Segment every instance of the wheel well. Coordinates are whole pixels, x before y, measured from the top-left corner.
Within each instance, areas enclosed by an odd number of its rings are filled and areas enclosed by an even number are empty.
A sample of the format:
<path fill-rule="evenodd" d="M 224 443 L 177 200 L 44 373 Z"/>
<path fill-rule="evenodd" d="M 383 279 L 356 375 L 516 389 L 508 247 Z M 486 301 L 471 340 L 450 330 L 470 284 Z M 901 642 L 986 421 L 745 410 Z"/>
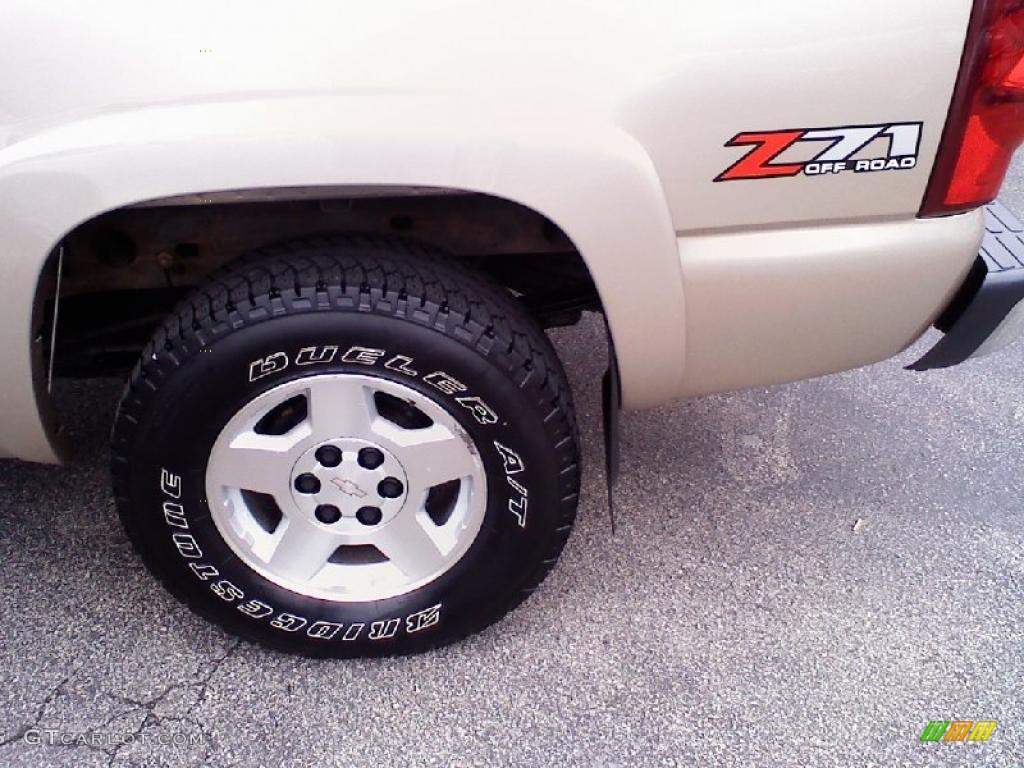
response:
<path fill-rule="evenodd" d="M 565 233 L 549 219 L 528 207 L 492 196 L 448 189 L 388 188 L 291 188 L 287 190 L 248 190 L 182 196 L 116 209 L 84 222 L 62 239 L 63 259 L 58 329 L 53 354 L 57 376 L 85 376 L 118 373 L 131 366 L 155 326 L 182 296 L 209 273 L 249 250 L 276 242 L 317 234 L 360 233 L 414 240 L 431 245 L 485 272 L 507 288 L 545 327 L 572 324 L 583 310 L 601 310 L 596 289 L 582 257 Z M 47 316 L 52 318 L 53 299 L 46 303 Z"/>

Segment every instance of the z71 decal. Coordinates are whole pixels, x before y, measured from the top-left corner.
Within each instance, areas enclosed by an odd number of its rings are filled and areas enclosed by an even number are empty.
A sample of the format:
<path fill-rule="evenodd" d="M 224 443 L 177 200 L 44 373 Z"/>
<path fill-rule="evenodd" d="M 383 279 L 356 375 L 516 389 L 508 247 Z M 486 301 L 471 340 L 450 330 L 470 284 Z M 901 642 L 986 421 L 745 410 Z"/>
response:
<path fill-rule="evenodd" d="M 741 180 L 794 177 L 798 175 L 814 176 L 831 175 L 849 172 L 856 173 L 909 170 L 917 165 L 923 122 L 909 122 L 874 125 L 843 126 L 827 128 L 783 130 L 739 133 L 726 143 L 725 147 L 751 147 L 742 157 L 716 178 L 715 182 Z M 861 153 L 865 156 L 852 159 Z"/>

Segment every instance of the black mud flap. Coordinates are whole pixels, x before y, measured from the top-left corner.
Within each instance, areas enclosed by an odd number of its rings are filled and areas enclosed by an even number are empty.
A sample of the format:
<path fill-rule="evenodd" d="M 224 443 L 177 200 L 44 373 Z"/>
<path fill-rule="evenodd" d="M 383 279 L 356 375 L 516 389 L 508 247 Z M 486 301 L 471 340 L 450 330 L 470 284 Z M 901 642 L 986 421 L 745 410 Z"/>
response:
<path fill-rule="evenodd" d="M 972 271 L 960 292 L 936 325 L 947 334 L 922 357 L 906 369 L 918 371 L 954 366 L 972 357 L 993 352 L 1013 339 L 1024 327 L 1024 247 L 1024 225 L 1002 204 L 995 202 L 986 207 L 986 230 L 980 253 Z"/>
<path fill-rule="evenodd" d="M 609 330 L 608 336 L 609 366 L 603 378 L 602 389 L 603 426 L 605 445 L 606 474 L 610 520 L 613 535 L 615 531 L 614 498 L 614 485 L 618 478 L 620 458 L 620 424 L 621 402 L 620 381 L 614 348 Z"/>

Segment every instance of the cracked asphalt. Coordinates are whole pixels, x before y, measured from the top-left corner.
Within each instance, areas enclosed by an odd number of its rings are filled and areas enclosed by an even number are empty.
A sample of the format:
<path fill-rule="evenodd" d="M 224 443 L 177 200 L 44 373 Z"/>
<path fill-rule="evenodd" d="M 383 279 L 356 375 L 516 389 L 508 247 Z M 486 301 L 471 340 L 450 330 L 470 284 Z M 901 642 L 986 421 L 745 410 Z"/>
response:
<path fill-rule="evenodd" d="M 1024 548 L 1022 458 L 1024 438 L 1024 341 L 988 360 L 921 376 L 900 370 L 935 339 L 934 332 L 896 361 L 804 383 L 707 398 L 625 417 L 617 534 L 612 537 L 604 501 L 598 387 L 601 327 L 593 317 L 555 337 L 573 379 L 584 436 L 586 467 L 579 523 L 559 566 L 537 594 L 499 625 L 456 646 L 418 657 L 369 662 L 326 662 L 290 657 L 238 642 L 193 616 L 163 591 L 138 563 L 117 523 L 108 487 L 106 438 L 120 384 L 107 381 L 63 384 L 59 395 L 80 458 L 61 469 L 0 461 L 0 767 L 357 765 L 804 766 L 1024 766 Z M 922 744 L 917 739 L 930 719 L 997 719 L 998 727 L 985 744 Z M 1024 164 L 1018 161 L 1002 199 L 1024 214 Z"/>

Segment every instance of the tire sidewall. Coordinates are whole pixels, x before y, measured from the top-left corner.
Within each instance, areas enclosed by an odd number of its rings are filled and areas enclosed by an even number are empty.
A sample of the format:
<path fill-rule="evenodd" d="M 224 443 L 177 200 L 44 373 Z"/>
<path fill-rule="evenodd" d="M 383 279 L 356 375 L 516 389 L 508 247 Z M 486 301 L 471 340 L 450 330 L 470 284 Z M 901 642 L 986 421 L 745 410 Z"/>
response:
<path fill-rule="evenodd" d="M 128 450 L 132 461 L 126 486 L 134 512 L 127 524 L 153 568 L 192 608 L 234 631 L 270 645 L 315 655 L 359 656 L 410 652 L 452 640 L 490 623 L 513 605 L 546 554 L 560 520 L 553 503 L 560 497 L 559 471 L 545 417 L 551 408 L 541 389 L 513 379 L 514 369 L 495 349 L 476 349 L 439 331 L 398 318 L 359 312 L 332 311 L 285 315 L 220 334 L 196 349 L 163 349 L 146 367 L 155 370 L 137 411 L 143 414 Z M 466 555 L 436 580 L 404 595 L 371 602 L 333 602 L 300 595 L 275 584 L 245 565 L 221 537 L 207 506 L 206 466 L 212 447 L 226 422 L 250 400 L 288 381 L 307 376 L 348 373 L 389 379 L 421 392 L 449 412 L 474 440 L 487 477 L 487 506 L 481 530 Z"/>

